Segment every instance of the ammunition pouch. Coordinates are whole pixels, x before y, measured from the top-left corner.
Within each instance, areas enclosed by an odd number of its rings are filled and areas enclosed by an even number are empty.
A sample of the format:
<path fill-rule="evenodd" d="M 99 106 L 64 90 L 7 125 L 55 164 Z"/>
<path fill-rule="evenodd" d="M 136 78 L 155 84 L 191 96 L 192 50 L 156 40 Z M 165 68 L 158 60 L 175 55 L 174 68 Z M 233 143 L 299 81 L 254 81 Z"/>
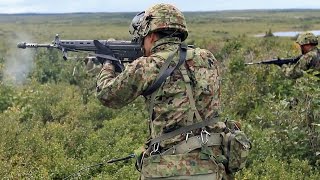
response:
<path fill-rule="evenodd" d="M 250 141 L 247 137 L 243 131 L 241 131 L 239 125 L 234 121 L 226 121 L 225 123 L 226 127 L 223 132 L 219 133 L 212 133 L 206 138 L 206 142 L 204 143 L 200 135 L 191 137 L 175 145 L 168 149 L 153 154 L 147 151 L 148 159 L 153 159 L 156 163 L 155 157 L 159 159 L 164 158 L 168 156 L 172 157 L 178 155 L 182 155 L 193 154 L 195 150 L 200 149 L 196 152 L 202 152 L 205 148 L 214 146 L 219 147 L 222 151 L 222 155 L 214 156 L 212 153 L 207 156 L 217 164 L 223 164 L 228 174 L 234 173 L 244 168 L 249 154 L 249 152 L 252 146 Z M 142 168 L 146 166 L 146 164 L 142 164 Z M 141 162 L 146 162 L 143 158 Z"/>
<path fill-rule="evenodd" d="M 202 159 L 199 153 L 189 153 L 185 154 L 165 155 L 160 155 L 160 154 L 148 157 L 143 159 L 141 174 L 145 179 L 152 178 L 167 178 L 171 177 L 173 179 L 178 176 L 181 177 L 188 176 L 191 180 L 190 176 L 197 176 L 206 175 L 215 180 L 218 179 L 222 179 L 224 172 L 224 167 L 216 163 L 212 163 L 209 159 Z"/>
<path fill-rule="evenodd" d="M 233 173 L 238 171 L 245 167 L 249 152 L 252 146 L 251 143 L 243 131 L 240 130 L 237 125 L 234 121 L 228 121 L 227 126 L 227 130 L 221 134 L 223 138 L 222 144 L 223 152 L 224 156 L 227 158 L 227 162 L 226 167 L 228 173 Z"/>

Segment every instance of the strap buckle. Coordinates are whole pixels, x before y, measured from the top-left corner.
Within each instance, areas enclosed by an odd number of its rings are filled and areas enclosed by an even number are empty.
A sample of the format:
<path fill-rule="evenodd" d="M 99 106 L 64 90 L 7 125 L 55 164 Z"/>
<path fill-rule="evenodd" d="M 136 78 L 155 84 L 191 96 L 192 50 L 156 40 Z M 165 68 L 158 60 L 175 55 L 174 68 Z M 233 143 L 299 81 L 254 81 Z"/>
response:
<path fill-rule="evenodd" d="M 186 135 L 185 141 L 187 142 L 190 135 L 193 135 L 193 131 L 189 131 L 191 132 L 187 132 Z"/>
<path fill-rule="evenodd" d="M 150 154 L 151 155 L 153 155 L 160 152 L 159 151 L 160 144 L 158 141 L 156 144 L 155 142 L 152 146 L 152 150 Z"/>
<path fill-rule="evenodd" d="M 202 128 L 200 135 L 202 144 L 203 145 L 207 144 L 208 140 L 209 140 L 208 137 L 209 136 L 211 135 L 208 131 L 207 132 L 205 128 Z"/>

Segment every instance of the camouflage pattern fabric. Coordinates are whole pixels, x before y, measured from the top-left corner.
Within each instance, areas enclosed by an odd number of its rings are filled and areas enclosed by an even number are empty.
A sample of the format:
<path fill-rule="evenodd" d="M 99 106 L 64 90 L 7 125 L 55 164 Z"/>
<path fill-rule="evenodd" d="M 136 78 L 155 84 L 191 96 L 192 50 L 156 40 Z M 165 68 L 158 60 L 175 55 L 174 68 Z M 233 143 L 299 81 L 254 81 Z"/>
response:
<path fill-rule="evenodd" d="M 162 30 L 168 30 L 173 29 L 183 34 L 182 41 L 186 39 L 188 35 L 188 32 L 184 16 L 177 8 L 169 4 L 158 4 L 148 9 L 145 14 L 145 17 L 151 17 L 152 19 L 149 25 L 150 27 L 150 32 Z"/>
<path fill-rule="evenodd" d="M 221 133 L 221 134 L 223 138 L 223 149 L 224 153 L 222 153 L 226 156 L 227 160 L 227 164 L 226 168 L 227 168 L 229 172 L 236 172 L 241 169 L 244 168 L 251 148 L 251 143 L 243 131 L 241 131 L 238 122 L 234 121 L 227 121 L 226 123 L 227 127 L 224 133 Z"/>
<path fill-rule="evenodd" d="M 162 156 L 158 155 L 152 156 L 144 159 L 143 163 L 143 167 L 141 172 L 142 176 L 141 179 L 159 179 L 157 178 L 166 179 L 208 179 L 213 180 L 218 179 L 222 179 L 224 172 L 225 174 L 224 167 L 221 163 L 218 164 L 207 158 L 203 158 L 200 153 L 194 152 L 194 153 L 171 155 Z M 221 149 L 217 147 L 213 147 L 209 150 L 215 155 L 221 154 Z"/>
<path fill-rule="evenodd" d="M 313 33 L 309 32 L 305 32 L 300 34 L 299 35 L 297 39 L 296 42 L 297 43 L 300 45 L 311 44 L 317 45 L 318 44 L 318 40 L 317 35 L 316 37 Z"/>
<path fill-rule="evenodd" d="M 157 76 L 162 65 L 166 59 L 162 56 L 167 56 L 178 48 L 180 42 L 178 38 L 164 38 L 157 41 L 152 49 L 153 53 L 150 57 L 142 57 L 129 64 L 123 72 L 116 77 L 114 71 L 113 66 L 109 64 L 104 65 L 98 77 L 97 86 L 98 91 L 97 96 L 104 105 L 113 108 L 119 108 L 131 102 L 144 92 L 153 82 Z M 207 118 L 218 112 L 220 107 L 220 83 L 218 67 L 218 62 L 209 51 L 202 49 L 193 49 L 189 48 L 187 54 L 187 64 L 193 84 L 193 92 L 195 96 L 196 105 L 200 114 L 203 118 Z M 176 129 L 186 125 L 187 116 L 190 109 L 189 101 L 186 92 L 185 84 L 179 71 L 175 71 L 172 76 L 168 79 L 156 96 L 153 119 L 153 127 L 151 127 L 151 138 L 154 138 L 162 134 Z M 161 146 L 166 147 L 184 139 L 184 137 L 178 137 L 162 142 Z M 149 106 L 149 96 L 145 98 L 147 106 Z M 175 65 L 178 61 L 178 55 L 173 61 Z"/>
<path fill-rule="evenodd" d="M 169 31 L 173 30 L 175 33 L 179 33 L 182 41 L 186 39 L 188 35 L 188 32 L 184 15 L 174 6 L 169 4 L 165 4 L 161 3 L 162 4 L 157 4 L 151 7 L 144 12 L 140 13 L 133 19 L 133 21 L 129 27 L 129 32 L 135 37 L 143 38 L 147 35 L 152 32 Z"/>
<path fill-rule="evenodd" d="M 283 70 L 285 74 L 286 77 L 293 78 L 298 78 L 302 76 L 304 71 L 311 70 L 315 70 L 319 71 L 320 69 L 320 56 L 319 49 L 316 47 L 314 47 L 311 51 L 303 55 L 296 64 L 289 66 L 284 66 Z"/>
<path fill-rule="evenodd" d="M 106 106 L 114 108 L 119 108 L 131 102 L 144 92 L 153 82 L 158 75 L 161 67 L 170 53 L 175 52 L 179 47 L 180 39 L 174 38 L 163 38 L 155 42 L 152 51 L 152 55 L 148 57 L 142 57 L 129 64 L 124 71 L 117 76 L 115 75 L 113 66 L 109 64 L 104 65 L 98 77 L 97 84 L 97 96 L 102 103 Z M 196 106 L 200 114 L 203 118 L 207 118 L 218 112 L 220 107 L 220 82 L 218 66 L 218 62 L 212 54 L 207 50 L 196 48 L 197 49 L 188 48 L 187 53 L 186 64 L 192 84 Z M 186 86 L 179 71 L 174 71 L 173 75 L 167 78 L 166 82 L 156 94 L 154 110 L 152 127 L 150 124 L 150 138 L 154 138 L 164 133 L 169 132 L 187 125 L 188 113 L 190 110 L 190 103 L 186 93 Z M 185 139 L 185 135 L 178 135 L 178 136 L 161 142 L 160 148 L 169 148 Z M 215 168 L 212 161 L 205 160 L 193 165 L 198 166 L 203 163 L 210 164 L 211 171 Z M 171 65 L 173 66 L 179 61 L 179 54 L 176 53 Z M 206 171 L 209 165 L 201 165 L 201 171 Z M 146 99 L 147 110 L 150 103 L 150 95 Z M 194 166 L 193 172 L 198 169 Z M 182 169 L 181 174 L 186 173 Z M 173 160 L 180 160 L 178 158 Z"/>
<path fill-rule="evenodd" d="M 139 58 L 127 66 L 125 70 L 117 76 L 114 71 L 113 65 L 106 63 L 98 76 L 97 85 L 97 96 L 104 105 L 113 108 L 119 108 L 131 102 L 139 96 L 154 82 L 158 75 L 161 67 L 172 53 L 173 57 L 170 66 L 174 67 L 179 62 L 179 53 L 178 49 L 180 45 L 188 36 L 188 32 L 184 16 L 177 8 L 169 4 L 157 4 L 148 9 L 144 12 L 139 13 L 132 21 L 129 31 L 138 42 L 142 42 L 147 35 L 153 32 L 160 32 L 164 34 L 168 34 L 168 37 L 162 38 L 154 42 L 150 56 Z M 176 69 L 172 74 L 159 89 L 155 95 L 154 105 L 150 107 L 151 101 L 151 95 L 145 97 L 146 101 L 146 109 L 154 109 L 149 122 L 150 138 L 154 138 L 196 122 L 188 122 L 188 116 L 191 110 L 190 101 L 187 95 L 186 84 L 180 71 Z M 218 113 L 220 106 L 220 80 L 217 60 L 208 50 L 197 48 L 188 48 L 187 51 L 185 66 L 190 79 L 196 107 L 202 119 L 206 119 Z M 208 177 L 208 179 L 220 179 L 225 172 L 223 164 L 218 165 L 215 161 L 209 158 L 203 159 L 201 153 L 205 158 L 210 156 L 199 152 L 195 152 L 188 154 L 178 154 L 162 156 L 146 156 L 143 162 L 141 179 L 163 178 L 164 179 L 194 179 L 202 177 Z M 160 149 L 167 149 L 185 140 L 185 135 L 180 135 L 160 142 Z M 217 151 L 209 150 L 204 152 L 212 155 Z M 209 147 L 219 149 L 218 154 L 222 154 L 220 147 Z M 211 132 L 215 129 L 213 127 L 207 131 Z"/>

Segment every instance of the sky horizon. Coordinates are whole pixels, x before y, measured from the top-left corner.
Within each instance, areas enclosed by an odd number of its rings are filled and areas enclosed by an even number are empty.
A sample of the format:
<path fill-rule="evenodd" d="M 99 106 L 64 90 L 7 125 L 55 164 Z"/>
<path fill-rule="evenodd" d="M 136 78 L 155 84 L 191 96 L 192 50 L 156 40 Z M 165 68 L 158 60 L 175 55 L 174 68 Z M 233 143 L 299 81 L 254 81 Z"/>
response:
<path fill-rule="evenodd" d="M 8 14 L 31 13 L 68 13 L 87 12 L 91 13 L 98 12 L 140 12 L 157 3 L 169 3 L 174 5 L 182 11 L 213 11 L 236 10 L 253 10 L 284 9 L 311 9 L 320 10 L 320 1 L 308 0 L 202 0 L 194 4 L 195 1 L 179 0 L 147 0 L 149 1 L 141 0 L 120 0 L 116 1 L 112 0 L 80 0 L 76 1 L 70 0 L 57 0 L 53 1 L 35 0 L 0 0 L 0 14 Z"/>

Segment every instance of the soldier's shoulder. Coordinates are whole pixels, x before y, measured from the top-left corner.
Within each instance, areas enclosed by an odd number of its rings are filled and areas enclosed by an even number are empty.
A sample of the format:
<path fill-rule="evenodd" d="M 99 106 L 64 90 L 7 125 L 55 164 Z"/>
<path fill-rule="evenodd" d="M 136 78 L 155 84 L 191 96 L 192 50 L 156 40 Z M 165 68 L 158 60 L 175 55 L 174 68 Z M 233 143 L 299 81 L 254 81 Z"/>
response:
<path fill-rule="evenodd" d="M 320 56 L 320 49 L 316 47 L 314 51 L 315 51 L 315 53 L 319 58 Z"/>
<path fill-rule="evenodd" d="M 170 55 L 173 52 L 171 51 L 165 50 L 163 51 L 159 51 L 155 53 L 148 57 L 149 58 L 148 61 L 152 63 L 159 64 L 161 64 L 168 59 Z"/>
<path fill-rule="evenodd" d="M 137 70 L 139 69 L 143 71 L 153 70 L 153 69 L 158 67 L 157 64 L 159 64 L 160 59 L 159 57 L 155 55 L 153 55 L 146 57 L 144 56 L 140 57 L 128 65 L 131 68 Z"/>
<path fill-rule="evenodd" d="M 141 64 L 139 65 L 145 64 L 149 64 L 159 60 L 160 58 L 159 54 L 157 53 L 155 54 L 153 54 L 147 57 L 144 56 L 140 57 L 133 62 L 135 64 Z"/>
<path fill-rule="evenodd" d="M 206 59 L 210 59 L 216 61 L 216 59 L 213 54 L 212 52 L 207 49 L 198 48 L 194 48 L 194 56 L 196 57 L 200 57 L 200 58 L 205 60 Z"/>
<path fill-rule="evenodd" d="M 134 61 L 133 62 L 132 64 L 143 64 L 147 62 L 148 57 L 142 56 L 138 58 Z"/>
<path fill-rule="evenodd" d="M 319 54 L 319 50 L 320 49 L 316 48 L 314 49 L 308 53 L 306 53 L 314 56 L 318 56 Z"/>
<path fill-rule="evenodd" d="M 317 58 L 319 55 L 318 50 L 316 49 L 313 50 L 303 55 L 302 58 L 303 59 Z"/>

